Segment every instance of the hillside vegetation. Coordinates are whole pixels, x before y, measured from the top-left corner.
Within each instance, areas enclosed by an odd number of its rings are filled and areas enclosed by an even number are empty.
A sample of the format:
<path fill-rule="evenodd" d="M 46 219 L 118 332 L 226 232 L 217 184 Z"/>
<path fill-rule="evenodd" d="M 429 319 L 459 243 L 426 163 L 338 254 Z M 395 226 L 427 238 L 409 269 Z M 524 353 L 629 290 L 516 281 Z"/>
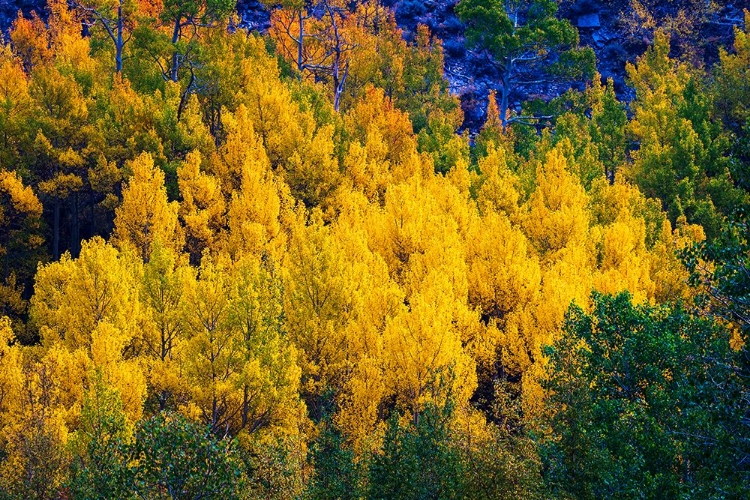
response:
<path fill-rule="evenodd" d="M 0 499 L 135 498 L 280 498 L 475 499 L 506 498 L 748 498 L 750 487 L 749 241 L 750 173 L 750 32 L 740 29 L 708 70 L 672 53 L 668 33 L 656 29 L 651 45 L 626 69 L 634 100 L 619 102 L 612 81 L 601 81 L 592 50 L 580 46 L 577 29 L 557 16 L 556 1 L 463 0 L 458 8 L 470 44 L 504 72 L 487 104 L 486 121 L 478 134 L 458 133 L 464 115 L 445 78 L 442 43 L 422 25 L 407 43 L 390 10 L 376 1 L 283 1 L 272 9 L 267 36 L 241 29 L 231 0 L 87 0 L 78 3 L 50 0 L 48 19 L 17 17 L 0 54 Z M 525 102 L 521 112 L 508 104 L 508 94 L 531 74 L 570 89 L 552 100 Z"/>

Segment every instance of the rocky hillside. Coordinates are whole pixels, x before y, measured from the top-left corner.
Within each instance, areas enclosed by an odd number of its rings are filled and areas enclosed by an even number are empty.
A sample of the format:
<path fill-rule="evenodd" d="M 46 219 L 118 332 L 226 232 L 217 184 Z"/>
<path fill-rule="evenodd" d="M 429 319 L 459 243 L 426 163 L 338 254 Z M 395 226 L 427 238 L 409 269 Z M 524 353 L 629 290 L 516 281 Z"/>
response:
<path fill-rule="evenodd" d="M 474 130 L 483 122 L 487 92 L 496 85 L 497 78 L 495 68 L 466 49 L 462 24 L 454 12 L 457 0 L 400 0 L 392 3 L 397 21 L 408 37 L 419 23 L 427 25 L 439 37 L 443 40 L 446 58 L 446 76 L 450 80 L 452 90 L 461 97 L 466 117 L 466 126 Z M 621 12 L 625 1 L 587 0 L 562 0 L 559 15 L 570 20 L 572 24 L 578 28 L 582 44 L 593 48 L 597 57 L 598 69 L 604 79 L 612 78 L 620 98 L 629 100 L 632 92 L 626 85 L 625 64 L 643 53 L 651 41 L 649 36 L 634 36 L 626 33 Z M 709 65 L 717 59 L 719 47 L 731 44 L 734 26 L 743 22 L 742 9 L 750 7 L 750 1 L 742 0 L 735 2 L 725 2 L 723 6 L 697 27 L 690 40 L 684 40 L 684 44 L 697 48 L 697 53 L 690 55 Z M 545 87 L 527 88 L 521 87 L 512 97 L 514 107 L 520 108 L 521 102 L 530 98 L 551 98 L 566 89 Z M 677 2 L 663 2 L 671 5 Z"/>
<path fill-rule="evenodd" d="M 496 85 L 497 77 L 495 68 L 484 59 L 467 50 L 463 33 L 463 26 L 453 10 L 458 0 L 383 0 L 384 4 L 393 9 L 398 23 L 407 39 L 412 36 L 418 24 L 425 24 L 443 41 L 446 64 L 445 72 L 453 92 L 460 96 L 465 114 L 465 127 L 474 131 L 483 123 L 488 91 Z M 604 79 L 612 78 L 619 97 L 628 101 L 632 93 L 625 83 L 625 64 L 640 55 L 651 41 L 648 30 L 640 30 L 635 34 L 625 28 L 622 13 L 624 2 L 609 0 L 561 0 L 559 15 L 570 20 L 573 25 L 578 27 L 582 44 L 592 47 L 596 53 L 599 71 Z M 692 53 L 687 56 L 702 64 L 710 65 L 717 59 L 719 47 L 730 45 L 734 26 L 743 23 L 742 9 L 750 7 L 750 0 L 740 0 L 733 2 L 715 2 L 721 6 L 695 28 L 683 45 L 691 47 Z M 258 0 L 238 0 L 238 11 L 245 27 L 262 32 L 269 27 L 269 13 Z M 19 10 L 27 15 L 33 10 L 44 13 L 44 0 L 0 0 L 0 27 L 5 34 Z M 549 99 L 566 89 L 560 87 L 520 87 L 512 96 L 512 106 L 519 109 L 522 102 L 531 98 Z M 668 15 L 678 1 L 663 2 L 662 14 Z M 675 51 L 681 50 L 678 42 Z"/>

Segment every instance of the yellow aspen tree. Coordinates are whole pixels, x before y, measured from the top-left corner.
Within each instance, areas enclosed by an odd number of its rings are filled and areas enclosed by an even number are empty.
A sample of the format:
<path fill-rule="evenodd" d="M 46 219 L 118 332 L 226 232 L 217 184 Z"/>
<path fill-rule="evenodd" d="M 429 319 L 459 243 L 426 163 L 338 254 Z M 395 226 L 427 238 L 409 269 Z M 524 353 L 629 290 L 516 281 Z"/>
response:
<path fill-rule="evenodd" d="M 103 109 L 96 114 L 96 126 L 104 138 L 102 152 L 107 161 L 105 165 L 113 162 L 117 165 L 122 165 L 128 160 L 133 160 L 144 151 L 150 153 L 156 165 L 163 166 L 167 161 L 162 140 L 156 133 L 156 117 L 165 110 L 161 109 L 157 111 L 151 108 L 158 95 L 142 95 L 135 90 L 130 80 L 115 76 L 112 80 L 111 87 L 98 98 L 102 103 Z M 96 174 L 88 173 L 95 190 L 106 195 L 113 192 L 112 185 L 120 181 L 118 168 L 117 174 L 103 171 L 104 177 L 97 182 L 92 179 Z"/>
<path fill-rule="evenodd" d="M 32 277 L 35 260 L 40 260 L 44 240 L 41 228 L 43 207 L 31 187 L 25 186 L 16 172 L 4 170 L 0 172 L 0 257 L 3 261 L 2 281 L 0 285 L 0 307 L 5 315 L 11 315 L 14 320 L 20 320 L 20 316 L 26 312 L 27 302 L 22 296 L 24 285 Z M 18 327 L 22 327 L 19 321 Z"/>
<path fill-rule="evenodd" d="M 59 403 L 60 391 L 53 377 L 56 367 L 45 360 L 24 360 L 21 377 L 21 386 L 19 392 L 9 394 L 13 402 L 2 415 L 0 427 L 0 448 L 4 456 L 0 468 L 0 489 L 15 498 L 39 499 L 54 498 L 60 495 L 66 476 L 66 471 L 69 460 L 67 445 L 69 432 L 64 409 Z"/>
<path fill-rule="evenodd" d="M 594 279 L 594 288 L 602 293 L 615 294 L 624 290 L 629 290 L 633 296 L 633 302 L 643 302 L 653 296 L 654 290 L 654 285 L 650 278 L 650 265 L 645 246 L 645 224 L 642 219 L 636 219 L 626 212 L 620 214 L 615 222 L 601 229 L 601 248 L 600 253 L 601 263 Z"/>
<path fill-rule="evenodd" d="M 485 121 L 475 140 L 475 145 L 477 152 L 477 156 L 481 158 L 486 155 L 493 149 L 502 149 L 507 151 L 512 149 L 513 139 L 512 129 L 503 127 L 503 121 L 505 117 L 501 117 L 497 101 L 496 90 L 490 90 L 488 97 L 488 102 Z"/>
<path fill-rule="evenodd" d="M 477 203 L 482 214 L 497 213 L 504 213 L 514 224 L 519 222 L 520 199 L 518 178 L 510 169 L 508 163 L 508 153 L 503 146 L 496 146 L 492 143 L 488 148 L 486 156 L 479 160 L 478 164 L 481 175 L 475 180 L 473 188 L 476 192 Z"/>
<path fill-rule="evenodd" d="M 348 280 L 345 271 L 345 256 L 337 246 L 328 227 L 323 225 L 322 216 L 319 211 L 314 211 L 309 225 L 295 228 L 290 237 L 289 248 L 284 261 L 285 304 L 286 320 L 290 338 L 300 353 L 300 365 L 302 369 L 302 390 L 311 413 L 319 412 L 318 399 L 325 390 L 340 391 L 347 368 L 348 347 L 345 329 L 353 314 L 351 307 L 352 290 L 357 284 Z"/>
<path fill-rule="evenodd" d="M 284 191 L 285 185 L 281 182 L 268 170 L 260 171 L 249 165 L 244 169 L 241 189 L 232 194 L 228 212 L 228 223 L 227 250 L 235 256 L 247 253 L 258 255 L 268 252 L 276 261 L 280 262 L 285 238 L 280 219 L 283 208 L 281 204 L 290 205 L 289 193 Z"/>
<path fill-rule="evenodd" d="M 186 338 L 181 354 L 182 373 L 185 378 L 190 398 L 182 410 L 189 416 L 206 424 L 215 432 L 236 432 L 235 421 L 242 409 L 242 394 L 238 390 L 241 367 L 241 337 L 229 323 L 229 300 L 231 286 L 226 259 L 215 260 L 207 254 L 202 259 L 200 268 L 189 275 L 183 286 L 183 309 Z"/>
<path fill-rule="evenodd" d="M 113 212 L 121 203 L 120 198 L 115 194 L 122 181 L 124 172 L 120 169 L 115 161 L 108 161 L 105 155 L 103 154 L 98 157 L 94 166 L 88 169 L 87 173 L 89 184 L 91 188 L 89 203 L 94 204 L 93 198 L 95 193 L 103 195 L 103 199 L 96 204 L 96 208 L 104 209 L 109 213 Z M 96 217 L 92 217 L 92 227 L 96 227 L 95 221 Z"/>
<path fill-rule="evenodd" d="M 537 332 L 526 332 L 533 335 L 526 341 L 531 361 L 540 357 L 540 348 L 544 345 L 548 345 L 561 326 L 565 313 L 573 301 L 584 306 L 588 304 L 589 294 L 592 288 L 593 268 L 591 257 L 591 251 L 581 246 L 576 246 L 571 248 L 565 253 L 564 257 L 553 263 L 542 264 L 542 289 L 534 313 Z"/>
<path fill-rule="evenodd" d="M 473 204 L 469 204 L 469 192 L 456 187 L 454 180 L 440 176 L 431 176 L 424 178 L 415 175 L 407 183 L 392 186 L 386 194 L 385 204 L 379 221 L 370 228 L 373 247 L 381 254 L 388 265 L 392 279 L 402 287 L 407 304 L 411 301 L 411 297 L 431 288 L 437 275 L 442 275 L 450 285 L 443 293 L 450 293 L 451 321 L 460 340 L 469 353 L 484 356 L 496 338 L 496 330 L 484 328 L 479 322 L 479 313 L 467 303 L 469 290 L 465 242 L 470 236 L 470 227 L 476 214 Z"/>
<path fill-rule="evenodd" d="M 162 115 L 161 119 L 166 121 L 165 125 L 169 126 L 174 131 L 171 138 L 171 158 L 180 160 L 194 151 L 200 152 L 202 158 L 210 158 L 216 147 L 216 143 L 203 119 L 204 115 L 200 102 L 196 94 L 192 93 L 183 101 L 184 95 L 180 95 L 181 89 L 179 83 L 167 82 L 164 97 L 171 109 L 166 107 L 159 111 Z M 174 119 L 173 113 L 176 107 L 179 119 L 175 125 L 170 122 Z"/>
<path fill-rule="evenodd" d="M 198 261 L 204 250 L 217 248 L 226 227 L 226 203 L 221 188 L 220 183 L 216 177 L 206 173 L 201 169 L 202 157 L 198 151 L 192 151 L 178 169 L 178 183 L 182 200 L 180 204 L 179 215 L 184 225 L 186 246 L 194 263 Z"/>
<path fill-rule="evenodd" d="M 423 169 L 417 155 L 416 142 L 412 129 L 412 125 L 407 114 L 395 108 L 391 99 L 385 96 L 383 90 L 369 86 L 365 92 L 365 96 L 356 103 L 344 117 L 344 124 L 353 139 L 349 147 L 349 157 L 344 162 L 345 170 L 355 187 L 362 190 L 369 198 L 381 200 L 387 186 L 403 181 Z"/>
<path fill-rule="evenodd" d="M 197 274 L 189 275 L 184 291 L 183 306 L 185 341 L 180 349 L 181 367 L 190 400 L 181 408 L 189 415 L 206 423 L 214 432 L 235 435 L 241 432 L 252 435 L 258 433 L 297 433 L 304 413 L 298 394 L 300 371 L 296 363 L 296 354 L 283 335 L 280 280 L 261 268 L 260 260 L 251 256 L 234 265 L 220 256 L 215 259 L 205 255 Z"/>
<path fill-rule="evenodd" d="M 129 333 L 107 322 L 101 322 L 91 333 L 91 344 L 90 348 L 92 367 L 103 375 L 105 381 L 118 391 L 122 397 L 123 409 L 131 422 L 137 422 L 143 416 L 143 405 L 147 396 L 147 380 L 144 367 L 140 357 L 133 357 L 123 356 L 132 343 Z M 87 381 L 91 384 L 91 377 L 96 375 L 90 372 L 87 376 Z"/>
<path fill-rule="evenodd" d="M 424 278 L 434 269 L 442 268 L 456 285 L 457 295 L 465 304 L 466 290 L 465 266 L 461 236 L 468 224 L 469 216 L 465 205 L 460 209 L 461 201 L 465 196 L 447 179 L 440 177 L 424 179 L 416 174 L 406 182 L 392 185 L 385 195 L 385 205 L 380 213 L 379 221 L 368 226 L 373 247 L 381 254 L 388 265 L 390 274 L 395 281 L 404 288 L 408 296 L 418 289 Z"/>
<path fill-rule="evenodd" d="M 35 293 L 31 302 L 31 315 L 34 325 L 38 328 L 44 345 L 51 345 L 60 342 L 72 350 L 91 345 L 91 334 L 101 322 L 106 322 L 126 332 L 129 339 L 137 338 L 139 330 L 137 323 L 139 318 L 138 293 L 136 283 L 138 274 L 137 265 L 127 254 L 122 254 L 99 237 L 83 243 L 80 257 L 74 260 L 67 253 L 57 262 L 41 266 L 37 273 Z"/>
<path fill-rule="evenodd" d="M 95 368 L 91 359 L 90 348 L 82 348 L 71 350 L 62 344 L 58 343 L 40 352 L 31 352 L 25 368 L 28 373 L 27 380 L 32 382 L 38 379 L 43 386 L 40 391 L 50 391 L 44 395 L 47 407 L 61 415 L 68 429 L 74 429 L 79 418 L 85 391 L 89 381 L 88 377 Z M 134 408 L 134 413 L 139 414 L 140 408 Z"/>
<path fill-rule="evenodd" d="M 382 200 L 385 192 L 391 180 L 389 169 L 390 164 L 385 162 L 386 148 L 379 133 L 374 130 L 367 137 L 367 141 L 364 145 L 358 141 L 353 141 L 349 146 L 343 162 L 343 168 L 348 182 L 371 200 L 376 201 Z"/>
<path fill-rule="evenodd" d="M 342 270 L 349 287 L 351 301 L 348 307 L 351 312 L 350 319 L 345 328 L 347 352 L 346 379 L 338 399 L 339 410 L 334 418 L 357 453 L 372 451 L 378 446 L 382 428 L 380 407 L 387 394 L 383 377 L 383 336 L 387 323 L 400 309 L 404 300 L 404 293 L 389 276 L 387 266 L 381 256 L 371 251 L 368 246 L 367 235 L 361 226 L 339 219 L 333 225 L 333 234 L 346 258 Z"/>
<path fill-rule="evenodd" d="M 9 438 L 13 431 L 14 419 L 20 415 L 18 405 L 22 402 L 25 379 L 25 375 L 23 371 L 23 353 L 11 328 L 10 319 L 5 316 L 0 319 L 0 447 L 5 457 L 12 456 L 9 452 L 8 447 Z M 0 467 L 0 484 L 5 491 L 10 491 L 15 472 L 12 467 Z"/>
<path fill-rule="evenodd" d="M 588 199 L 584 190 L 577 179 L 568 171 L 568 164 L 560 149 L 556 148 L 547 154 L 544 162 L 537 166 L 536 187 L 527 203 L 527 208 L 523 218 L 524 230 L 543 260 L 556 260 L 566 248 L 584 244 L 589 224 L 589 216 L 587 212 Z"/>
<path fill-rule="evenodd" d="M 583 306 L 587 305 L 592 283 L 592 275 L 595 265 L 593 243 L 589 239 L 590 215 L 588 209 L 589 199 L 577 176 L 572 173 L 562 150 L 565 146 L 565 139 L 561 144 L 547 152 L 545 160 L 537 165 L 535 187 L 528 200 L 522 208 L 521 226 L 539 257 L 541 273 L 541 288 L 535 304 L 528 313 L 517 316 L 513 324 L 505 328 L 503 359 L 513 359 L 513 364 L 522 376 L 522 389 L 524 409 L 531 415 L 540 408 L 543 393 L 537 381 L 545 362 L 542 352 L 542 346 L 550 344 L 558 333 L 570 304 L 574 301 Z"/>
<path fill-rule="evenodd" d="M 7 169 L 14 168 L 21 156 L 19 149 L 21 138 L 26 134 L 25 124 L 33 112 L 34 104 L 29 93 L 29 85 L 28 78 L 23 68 L 21 60 L 12 53 L 10 45 L 1 44 L 0 49 L 0 104 L 0 132 L 0 168 Z"/>
<path fill-rule="evenodd" d="M 252 253 L 258 256 L 265 252 L 270 254 L 277 262 L 281 262 L 286 237 L 281 225 L 282 212 L 290 210 L 294 202 L 288 187 L 270 168 L 270 164 L 258 135 L 254 131 L 253 124 L 244 105 L 240 105 L 236 113 L 227 117 L 226 124 L 228 135 L 226 142 L 219 148 L 218 161 L 214 161 L 214 170 L 220 169 L 219 177 L 223 179 L 222 186 L 229 201 L 227 217 L 228 223 L 228 233 L 226 239 L 226 250 L 234 257 L 247 253 Z"/>
<path fill-rule="evenodd" d="M 96 62 L 90 56 L 89 40 L 83 37 L 80 28 L 82 19 L 78 12 L 72 10 L 67 2 L 59 0 L 47 0 L 47 6 L 49 10 L 48 31 L 51 41 L 50 46 L 56 63 L 69 66 L 77 70 L 92 69 Z"/>
<path fill-rule="evenodd" d="M 679 300 L 691 301 L 695 296 L 696 290 L 688 285 L 689 273 L 678 256 L 678 252 L 694 244 L 705 240 L 706 236 L 702 226 L 695 224 L 689 224 L 684 217 L 679 217 L 674 231 L 668 220 L 664 221 L 661 232 L 651 251 L 651 278 L 655 285 L 654 298 L 657 303 Z"/>
<path fill-rule="evenodd" d="M 352 42 L 355 46 L 349 62 L 349 72 L 346 89 L 342 100 L 344 109 L 348 109 L 362 98 L 363 91 L 368 83 L 383 89 L 390 96 L 403 92 L 407 49 L 407 45 L 396 23 L 393 11 L 374 1 L 366 1 L 358 4 L 348 18 L 345 26 Z"/>
<path fill-rule="evenodd" d="M 81 35 L 81 19 L 76 12 L 70 10 L 67 2 L 56 0 L 47 0 L 48 18 L 46 24 L 34 11 L 29 19 L 25 19 L 21 14 L 14 22 L 11 31 L 11 39 L 15 51 L 22 60 L 27 71 L 50 62 L 54 60 L 62 65 L 80 69 L 87 67 L 91 68 L 95 63 L 90 56 L 90 50 L 88 40 Z"/>
<path fill-rule="evenodd" d="M 505 335 L 506 330 L 518 329 L 519 316 L 527 315 L 535 305 L 540 293 L 541 281 L 541 271 L 539 263 L 525 236 L 518 227 L 513 227 L 507 217 L 491 212 L 486 214 L 474 225 L 467 239 L 468 287 L 469 304 L 478 309 L 487 323 L 498 328 Z M 485 361 L 494 361 L 494 352 L 500 339 L 489 338 L 487 346 L 483 349 Z M 503 359 L 507 366 L 518 366 L 519 362 Z M 507 351 L 508 346 L 499 345 Z"/>
<path fill-rule="evenodd" d="M 218 149 L 209 166 L 211 172 L 219 179 L 226 198 L 230 197 L 234 191 L 240 191 L 246 170 L 266 172 L 271 166 L 262 141 L 260 137 L 256 132 L 250 112 L 245 104 L 240 104 L 234 113 L 226 112 L 222 118 L 223 126 L 226 137 Z"/>
<path fill-rule="evenodd" d="M 572 303 L 579 304 L 583 307 L 588 307 L 590 294 L 592 289 L 595 267 L 592 256 L 593 250 L 586 245 L 579 243 L 570 246 L 556 256 L 556 260 L 541 263 L 542 268 L 541 289 L 536 303 L 529 314 L 519 315 L 515 329 L 506 329 L 505 336 L 508 357 L 515 360 L 521 379 L 522 406 L 525 418 L 532 419 L 539 415 L 545 395 L 540 383 L 547 360 L 542 351 L 543 346 L 550 345 L 559 336 L 565 315 Z"/>
<path fill-rule="evenodd" d="M 387 324 L 384 334 L 384 348 L 385 382 L 388 392 L 395 396 L 399 405 L 410 412 L 416 422 L 426 402 L 443 403 L 448 396 L 452 397 L 460 409 L 466 405 L 476 386 L 476 368 L 473 360 L 463 351 L 460 334 L 453 323 L 454 311 L 452 284 L 444 273 L 434 272 L 420 292 L 410 296 L 408 307 L 404 306 L 399 314 Z"/>
<path fill-rule="evenodd" d="M 185 328 L 182 307 L 183 285 L 187 275 L 191 272 L 182 258 L 169 247 L 156 240 L 153 244 L 149 260 L 144 265 L 139 296 L 141 300 L 145 318 L 141 337 L 143 357 L 148 367 L 150 397 L 155 400 L 159 409 L 173 408 L 187 400 L 187 390 L 180 372 L 180 349 L 185 340 Z"/>
<path fill-rule="evenodd" d="M 646 198 L 637 188 L 628 183 L 618 174 L 613 184 L 601 179 L 593 183 L 590 191 L 592 219 L 595 223 L 590 231 L 592 241 L 596 241 L 597 268 L 594 286 L 599 291 L 613 293 L 627 289 L 636 301 L 655 301 L 659 303 L 679 299 L 690 300 L 692 295 L 687 284 L 687 273 L 676 252 L 692 242 L 700 241 L 705 237 L 701 226 L 689 225 L 684 219 L 679 219 L 680 224 L 674 232 L 658 201 Z"/>
<path fill-rule="evenodd" d="M 505 311 L 496 309 L 496 314 L 500 313 L 500 319 L 495 320 L 500 331 L 498 344 L 500 356 L 506 373 L 516 376 L 523 375 L 537 363 L 543 363 L 542 347 L 550 343 L 561 327 L 564 315 L 572 301 L 586 305 L 591 287 L 591 260 L 587 248 L 578 245 L 568 248 L 553 261 L 539 261 L 531 247 L 526 248 L 530 253 L 527 262 L 519 262 L 525 239 L 508 235 L 500 247 L 505 251 L 488 261 L 479 261 L 478 271 L 498 258 L 515 259 L 516 268 L 499 271 L 494 281 L 490 278 L 490 283 L 500 284 L 496 281 L 503 278 L 511 280 L 507 282 L 508 287 L 501 292 L 498 298 L 517 299 L 519 303 L 503 302 L 494 307 L 509 308 Z M 479 286 L 478 290 L 493 290 Z"/>
<path fill-rule="evenodd" d="M 183 246 L 182 241 L 181 228 L 178 222 L 178 212 L 179 206 L 177 202 L 168 203 L 163 171 L 155 166 L 150 153 L 143 153 L 127 165 L 132 171 L 132 176 L 123 189 L 123 202 L 115 211 L 115 229 L 112 237 L 115 244 L 121 247 L 131 245 L 144 262 L 148 262 L 155 240 L 179 253 Z"/>
<path fill-rule="evenodd" d="M 56 260 L 66 246 L 76 256 L 79 250 L 81 223 L 90 215 L 82 210 L 87 204 L 94 205 L 88 174 L 92 165 L 97 164 L 101 152 L 98 147 L 103 143 L 100 131 L 93 124 L 97 108 L 94 96 L 106 94 L 106 85 L 99 77 L 99 64 L 90 54 L 89 39 L 81 35 L 81 19 L 68 8 L 67 2 L 52 0 L 48 4 L 49 14 L 46 36 L 52 58 L 50 62 L 37 66 L 30 74 L 30 93 L 38 103 L 34 117 L 36 137 L 29 167 L 39 191 L 49 196 L 52 214 L 52 255 Z M 69 242 L 63 243 L 60 239 L 66 228 Z M 91 222 L 96 221 L 93 212 Z"/>
<path fill-rule="evenodd" d="M 242 396 L 238 427 L 258 440 L 265 434 L 276 438 L 298 435 L 305 416 L 305 409 L 299 394 L 301 371 L 297 363 L 297 353 L 285 333 L 282 291 L 283 285 L 277 270 L 253 256 L 247 256 L 236 263 L 231 270 L 233 280 L 230 293 L 229 322 L 240 335 L 240 371 L 238 379 L 238 387 Z"/>
<path fill-rule="evenodd" d="M 479 314 L 468 306 L 468 290 L 467 267 L 463 242 L 470 234 L 469 228 L 476 209 L 469 202 L 469 189 L 460 190 L 450 178 L 414 175 L 405 183 L 391 186 L 385 196 L 385 205 L 367 225 L 371 246 L 385 259 L 392 279 L 402 287 L 404 299 L 393 319 L 388 321 L 383 336 L 383 369 L 386 395 L 395 396 L 401 406 L 417 417 L 424 404 L 429 401 L 440 403 L 450 392 L 460 408 L 459 414 L 466 415 L 466 403 L 476 387 L 476 365 L 469 353 L 478 351 L 485 342 L 488 332 L 479 324 Z"/>
<path fill-rule="evenodd" d="M 593 182 L 589 192 L 591 201 L 592 226 L 589 232 L 591 240 L 596 242 L 596 269 L 593 286 L 598 292 L 615 294 L 624 290 L 629 290 L 635 301 L 641 302 L 654 299 L 655 284 L 651 276 L 652 268 L 651 257 L 648 247 L 649 224 L 644 216 L 650 215 L 645 211 L 649 206 L 641 193 L 634 187 L 624 182 L 619 174 L 611 185 L 608 180 L 601 178 Z M 659 210 L 659 221 L 663 224 L 666 220 Z"/>
<path fill-rule="evenodd" d="M 253 129 L 265 149 L 267 157 L 275 173 L 289 184 L 293 196 L 310 207 L 317 206 L 329 207 L 333 193 L 339 184 L 340 175 L 337 155 L 334 146 L 334 134 L 337 128 L 330 123 L 317 123 L 312 107 L 325 107 L 319 103 L 310 103 L 305 97 L 295 98 L 287 85 L 279 85 L 279 70 L 274 60 L 265 55 L 252 63 L 248 61 L 242 61 L 241 89 L 238 103 L 243 104 L 252 123 Z"/>
<path fill-rule="evenodd" d="M 83 243 L 79 259 L 72 259 L 67 253 L 57 262 L 41 266 L 37 274 L 35 292 L 32 298 L 30 311 L 31 321 L 39 331 L 48 365 L 50 356 L 58 360 L 55 365 L 67 370 L 80 365 L 85 382 L 88 368 L 99 368 L 106 381 L 121 391 L 125 410 L 132 422 L 139 419 L 146 393 L 146 383 L 142 368 L 136 360 L 140 350 L 142 313 L 139 300 L 138 283 L 140 276 L 139 262 L 131 255 L 118 253 L 117 249 L 97 238 Z M 64 392 L 74 397 L 68 397 L 66 407 L 75 411 L 74 406 L 79 409 L 83 395 L 81 382 Z M 81 378 L 59 376 L 61 384 Z M 81 390 L 74 389 L 80 384 Z"/>
<path fill-rule="evenodd" d="M 308 207 L 320 206 L 324 211 L 329 208 L 330 200 L 340 182 L 340 177 L 338 161 L 335 154 L 333 137 L 335 129 L 333 125 L 325 125 L 320 127 L 314 132 L 305 145 L 297 150 L 288 158 L 283 170 L 283 178 L 289 186 L 294 197 L 300 200 Z"/>
<path fill-rule="evenodd" d="M 24 381 L 24 377 L 22 372 L 23 356 L 20 345 L 17 342 L 16 337 L 11 328 L 10 320 L 6 315 L 0 319 L 0 415 L 4 415 L 3 422 L 9 422 L 9 418 L 5 417 L 20 396 Z"/>
<path fill-rule="evenodd" d="M 311 113 L 302 111 L 294 100 L 288 87 L 284 85 L 279 85 L 279 69 L 274 59 L 267 54 L 242 61 L 240 70 L 242 75 L 239 102 L 245 105 L 255 132 L 260 137 L 273 170 L 284 168 L 284 163 L 297 151 L 302 152 L 301 148 L 309 139 L 315 128 L 315 120 Z"/>

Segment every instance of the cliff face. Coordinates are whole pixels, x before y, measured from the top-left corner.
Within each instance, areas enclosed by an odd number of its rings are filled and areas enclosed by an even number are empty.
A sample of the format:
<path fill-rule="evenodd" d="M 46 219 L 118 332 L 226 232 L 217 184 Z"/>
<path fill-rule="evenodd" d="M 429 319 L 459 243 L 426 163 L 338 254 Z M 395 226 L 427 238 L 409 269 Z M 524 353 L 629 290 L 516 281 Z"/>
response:
<path fill-rule="evenodd" d="M 419 23 L 427 25 L 443 42 L 446 61 L 446 76 L 451 83 L 451 89 L 461 97 L 466 119 L 465 126 L 474 131 L 483 124 L 488 91 L 496 87 L 498 79 L 495 68 L 485 60 L 466 50 L 462 24 L 453 11 L 458 0 L 398 0 L 391 3 L 398 23 L 408 38 Z M 596 54 L 598 70 L 604 79 L 613 79 L 618 97 L 625 100 L 632 99 L 632 90 L 626 84 L 625 65 L 643 53 L 652 41 L 648 35 L 630 33 L 624 24 L 622 11 L 628 0 L 561 0 L 558 14 L 578 28 L 582 45 L 592 47 Z M 695 52 L 688 55 L 701 64 L 710 65 L 718 59 L 718 47 L 730 46 L 733 38 L 733 27 L 743 22 L 742 10 L 750 7 L 750 0 L 718 3 L 722 6 L 704 22 L 698 25 L 689 39 L 677 40 L 673 50 L 680 53 L 680 42 Z M 563 93 L 567 88 L 545 85 L 518 88 L 511 96 L 511 107 L 519 109 L 522 102 L 531 98 L 547 99 Z M 678 2 L 665 2 L 660 14 L 668 16 Z"/>
<path fill-rule="evenodd" d="M 443 41 L 445 56 L 445 72 L 453 92 L 460 96 L 465 115 L 465 128 L 476 130 L 483 124 L 488 92 L 496 86 L 498 76 L 493 65 L 466 49 L 462 24 L 453 10 L 458 0 L 383 0 L 384 4 L 394 10 L 397 22 L 408 40 L 412 37 L 418 24 L 424 24 Z M 598 69 L 604 79 L 612 78 L 619 97 L 628 101 L 632 96 L 625 80 L 625 64 L 641 54 L 651 41 L 647 35 L 628 33 L 623 24 L 621 13 L 625 1 L 601 0 L 561 0 L 559 15 L 570 20 L 578 28 L 582 44 L 593 48 L 596 54 Z M 740 0 L 732 2 L 717 2 L 722 5 L 707 21 L 700 24 L 689 40 L 682 41 L 694 51 L 689 56 L 708 66 L 718 58 L 718 47 L 730 45 L 733 37 L 733 26 L 742 23 L 742 10 L 750 7 L 750 0 Z M 0 0 L 0 28 L 5 34 L 20 9 L 27 17 L 34 9 L 44 17 L 44 0 Z M 262 32 L 269 28 L 269 13 L 258 0 L 238 0 L 238 11 L 244 27 Z M 511 108 L 519 109 L 522 102 L 531 98 L 549 99 L 565 91 L 566 87 L 545 85 L 518 88 L 511 96 Z M 663 13 L 673 9 L 676 2 L 663 1 Z M 676 43 L 674 51 L 680 52 L 680 44 Z"/>
<path fill-rule="evenodd" d="M 5 35 L 8 29 L 16 17 L 19 10 L 23 12 L 25 16 L 28 16 L 32 10 L 40 11 L 44 11 L 44 1 L 36 0 L 0 0 L 0 28 Z"/>

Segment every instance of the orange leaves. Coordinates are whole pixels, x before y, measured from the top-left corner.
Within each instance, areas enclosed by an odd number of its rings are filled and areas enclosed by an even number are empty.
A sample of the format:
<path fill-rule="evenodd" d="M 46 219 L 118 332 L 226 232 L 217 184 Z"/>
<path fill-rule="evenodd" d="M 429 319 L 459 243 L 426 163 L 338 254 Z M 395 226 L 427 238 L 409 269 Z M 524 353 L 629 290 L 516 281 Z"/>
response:
<path fill-rule="evenodd" d="M 44 23 L 34 11 L 30 20 L 20 16 L 16 19 L 13 24 L 10 37 L 14 47 L 14 51 L 23 62 L 27 71 L 52 59 L 52 53 L 48 36 L 49 36 Z"/>
<path fill-rule="evenodd" d="M 410 296 L 409 307 L 404 309 L 389 322 L 384 333 L 384 362 L 386 386 L 404 406 L 417 414 L 426 402 L 442 402 L 449 394 L 460 404 L 466 404 L 476 386 L 476 374 L 474 362 L 463 350 L 460 334 L 453 323 L 454 315 L 453 290 L 447 276 L 433 276 L 431 283 L 425 285 L 421 291 Z"/>

